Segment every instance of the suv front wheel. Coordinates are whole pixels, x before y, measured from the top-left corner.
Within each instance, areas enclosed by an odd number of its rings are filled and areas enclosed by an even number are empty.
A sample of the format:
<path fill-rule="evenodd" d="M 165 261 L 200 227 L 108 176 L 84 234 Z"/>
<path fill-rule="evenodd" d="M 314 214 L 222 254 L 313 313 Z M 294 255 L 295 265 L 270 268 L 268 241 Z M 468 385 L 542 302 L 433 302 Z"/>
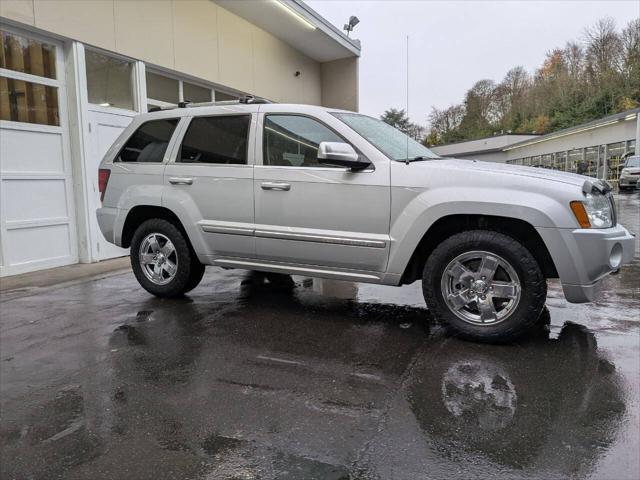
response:
<path fill-rule="evenodd" d="M 427 306 L 435 318 L 442 321 L 458 335 L 468 339 L 492 342 L 504 342 L 514 340 L 524 335 L 538 319 L 546 301 L 546 281 L 537 262 L 529 250 L 516 240 L 501 233 L 483 230 L 473 230 L 455 234 L 440 244 L 428 258 L 423 271 L 423 292 Z"/>
<path fill-rule="evenodd" d="M 142 223 L 134 233 L 131 243 L 131 262 L 133 271 L 139 283 L 149 292 L 159 297 L 176 297 L 188 292 L 198 285 L 203 276 L 205 267 L 200 263 L 195 255 L 191 250 L 183 234 L 176 226 L 164 219 L 150 219 Z"/>

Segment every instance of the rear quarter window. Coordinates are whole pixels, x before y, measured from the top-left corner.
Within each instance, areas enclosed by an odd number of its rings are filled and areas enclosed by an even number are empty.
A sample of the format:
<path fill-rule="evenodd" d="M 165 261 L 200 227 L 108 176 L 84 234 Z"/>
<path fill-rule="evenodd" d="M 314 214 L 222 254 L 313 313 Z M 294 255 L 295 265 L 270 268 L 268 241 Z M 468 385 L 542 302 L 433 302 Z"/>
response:
<path fill-rule="evenodd" d="M 157 163 L 162 162 L 170 140 L 180 119 L 160 119 L 146 122 L 139 127 L 129 139 L 121 150 L 116 160 L 120 162 L 153 163 Z"/>
<path fill-rule="evenodd" d="M 251 115 L 234 115 L 227 116 L 196 117 L 192 119 L 183 141 L 179 161 L 185 163 L 226 164 L 247 164 L 248 138 Z"/>

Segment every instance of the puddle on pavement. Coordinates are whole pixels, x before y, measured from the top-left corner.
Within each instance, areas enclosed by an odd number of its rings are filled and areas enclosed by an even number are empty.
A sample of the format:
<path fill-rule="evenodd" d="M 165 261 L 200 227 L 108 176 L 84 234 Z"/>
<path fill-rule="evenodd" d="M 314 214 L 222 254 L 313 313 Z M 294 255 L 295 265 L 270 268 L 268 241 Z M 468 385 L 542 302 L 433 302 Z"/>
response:
<path fill-rule="evenodd" d="M 629 478 L 638 474 L 639 421 L 639 354 L 640 262 L 607 279 L 604 297 L 595 305 L 568 305 L 552 281 L 545 320 L 528 341 L 513 345 L 484 345 L 453 339 L 429 319 L 418 283 L 398 289 L 326 280 L 211 270 L 191 296 L 175 301 L 151 298 L 141 291 L 131 276 L 110 277 L 85 286 L 72 286 L 44 297 L 30 297 L 26 325 L 58 301 L 60 314 L 34 326 L 7 331 L 2 368 L 2 417 L 0 421 L 0 462 L 8 478 L 202 478 L 206 479 L 251 478 L 277 479 L 420 478 L 427 472 L 433 478 Z M 73 298 L 66 312 L 63 294 Z M 43 343 L 34 340 L 36 333 L 48 339 Z"/>

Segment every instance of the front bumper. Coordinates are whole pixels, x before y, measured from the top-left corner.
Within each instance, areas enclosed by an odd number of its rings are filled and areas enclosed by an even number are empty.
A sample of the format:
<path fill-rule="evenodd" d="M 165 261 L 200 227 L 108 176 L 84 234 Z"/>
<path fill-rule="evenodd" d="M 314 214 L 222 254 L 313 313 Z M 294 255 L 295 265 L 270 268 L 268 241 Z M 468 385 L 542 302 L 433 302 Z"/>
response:
<path fill-rule="evenodd" d="M 594 301 L 600 292 L 601 280 L 610 273 L 619 269 L 621 265 L 632 262 L 635 252 L 635 235 L 629 232 L 621 225 L 607 229 L 557 229 L 543 228 L 537 229 L 549 250 L 561 280 L 566 300 L 572 303 L 581 303 Z"/>
<path fill-rule="evenodd" d="M 638 182 L 639 176 L 624 176 L 619 178 L 619 187 L 635 187 Z"/>

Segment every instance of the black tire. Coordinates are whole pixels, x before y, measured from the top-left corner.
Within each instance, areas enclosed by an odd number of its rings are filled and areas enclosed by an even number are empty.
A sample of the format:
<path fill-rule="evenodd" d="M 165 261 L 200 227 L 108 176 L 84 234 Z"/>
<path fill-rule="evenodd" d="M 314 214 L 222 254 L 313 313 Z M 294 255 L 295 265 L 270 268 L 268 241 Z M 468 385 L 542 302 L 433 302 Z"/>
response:
<path fill-rule="evenodd" d="M 205 267 L 200 263 L 190 247 L 187 240 L 179 229 L 167 220 L 155 218 L 147 220 L 140 225 L 135 232 L 132 239 L 130 257 L 133 271 L 138 281 L 143 288 L 153 295 L 164 298 L 178 297 L 195 288 L 202 279 Z M 140 262 L 140 248 L 143 241 L 147 236 L 154 233 L 162 235 L 170 240 L 175 248 L 175 254 L 177 258 L 177 271 L 171 280 L 165 284 L 158 284 L 150 280 L 146 275 Z"/>
<path fill-rule="evenodd" d="M 435 319 L 444 323 L 456 335 L 466 339 L 492 343 L 502 343 L 514 341 L 525 335 L 538 320 L 545 304 L 547 288 L 546 281 L 537 262 L 529 250 L 516 240 L 501 233 L 483 230 L 472 230 L 455 234 L 440 244 L 428 257 L 423 271 L 422 284 L 424 297 L 428 308 Z M 508 262 L 518 276 L 520 287 L 519 301 L 503 319 L 493 324 L 478 324 L 459 318 L 448 305 L 443 294 L 441 282 L 446 267 L 453 259 L 465 253 L 480 250 L 489 252 L 499 256 Z"/>

